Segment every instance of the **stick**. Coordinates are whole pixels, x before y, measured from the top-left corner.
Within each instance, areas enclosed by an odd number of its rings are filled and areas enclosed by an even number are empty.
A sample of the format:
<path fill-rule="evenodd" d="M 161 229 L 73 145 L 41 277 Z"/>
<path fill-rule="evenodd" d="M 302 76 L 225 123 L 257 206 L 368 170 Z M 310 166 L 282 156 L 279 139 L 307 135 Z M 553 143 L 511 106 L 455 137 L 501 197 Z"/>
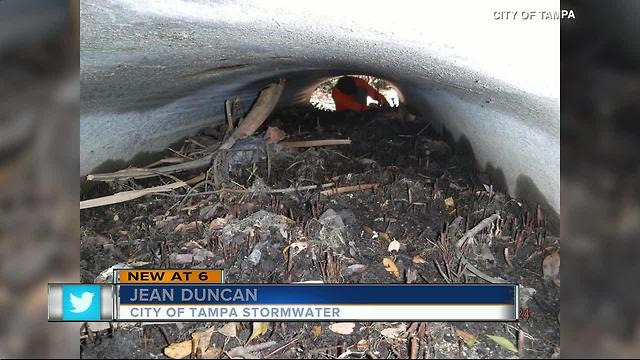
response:
<path fill-rule="evenodd" d="M 365 184 L 349 186 L 345 186 L 343 187 L 325 190 L 321 191 L 321 195 L 325 195 L 326 196 L 343 193 L 357 191 L 370 189 L 375 188 L 379 185 L 376 183 L 371 183 L 369 184 Z"/>
<path fill-rule="evenodd" d="M 107 181 L 122 180 L 131 178 L 136 179 L 146 178 L 166 174 L 168 174 L 190 170 L 208 166 L 211 162 L 213 155 L 207 155 L 205 157 L 195 160 L 185 162 L 180 164 L 161 167 L 152 169 L 134 168 L 130 168 L 111 173 L 91 174 L 86 176 L 87 181 Z"/>
<path fill-rule="evenodd" d="M 260 93 L 255 103 L 245 118 L 241 120 L 237 127 L 228 139 L 226 139 L 220 147 L 220 149 L 228 149 L 232 147 L 237 140 L 250 136 L 258 129 L 271 113 L 275 107 L 283 91 L 285 82 L 285 79 L 281 79 L 276 83 L 272 83 L 263 90 Z"/>
<path fill-rule="evenodd" d="M 466 268 L 468 270 L 477 276 L 486 281 L 492 283 L 509 283 L 505 280 L 500 278 L 491 277 L 474 266 L 456 249 L 456 252 L 459 257 L 461 262 Z"/>
<path fill-rule="evenodd" d="M 416 336 L 412 336 L 410 340 L 410 354 L 409 358 L 412 359 L 417 359 L 418 347 L 418 340 Z"/>
<path fill-rule="evenodd" d="M 103 197 L 82 201 L 80 203 L 80 209 L 85 209 L 108 205 L 129 201 L 147 195 L 160 192 L 166 192 L 178 188 L 188 186 L 186 182 L 180 181 L 174 183 L 150 188 L 138 190 L 126 191 Z"/>
<path fill-rule="evenodd" d="M 233 118 L 231 110 L 231 104 L 229 100 L 225 100 L 225 112 L 227 123 L 227 128 L 226 132 L 229 133 L 234 130 Z"/>
<path fill-rule="evenodd" d="M 474 227 L 466 232 L 457 242 L 457 247 L 460 248 L 465 244 L 465 242 L 476 235 L 482 230 L 489 226 L 495 221 L 501 217 L 497 212 L 489 217 L 483 220 Z"/>
<path fill-rule="evenodd" d="M 302 141 L 280 142 L 281 146 L 289 148 L 314 147 L 322 146 L 339 145 L 348 145 L 353 142 L 349 139 L 328 139 L 324 140 L 314 140 Z"/>
<path fill-rule="evenodd" d="M 264 357 L 268 359 L 276 353 L 291 345 L 297 341 L 298 341 L 298 338 L 296 337 L 284 345 L 278 348 L 267 355 Z"/>

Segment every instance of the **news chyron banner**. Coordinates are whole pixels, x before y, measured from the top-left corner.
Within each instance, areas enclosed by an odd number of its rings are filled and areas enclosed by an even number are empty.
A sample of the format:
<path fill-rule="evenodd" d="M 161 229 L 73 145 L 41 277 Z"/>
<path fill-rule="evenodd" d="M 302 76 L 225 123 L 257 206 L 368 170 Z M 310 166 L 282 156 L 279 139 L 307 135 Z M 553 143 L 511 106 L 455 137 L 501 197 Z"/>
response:
<path fill-rule="evenodd" d="M 234 284 L 224 284 L 222 270 L 115 270 L 113 284 L 49 284 L 49 321 L 296 321 L 518 321 L 518 286 L 514 284 Z"/>

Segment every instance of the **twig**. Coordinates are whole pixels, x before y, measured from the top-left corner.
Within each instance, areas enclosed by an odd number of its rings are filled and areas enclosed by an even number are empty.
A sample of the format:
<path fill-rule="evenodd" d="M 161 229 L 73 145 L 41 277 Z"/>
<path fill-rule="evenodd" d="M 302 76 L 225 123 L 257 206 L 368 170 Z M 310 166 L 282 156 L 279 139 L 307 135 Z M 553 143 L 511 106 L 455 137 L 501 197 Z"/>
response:
<path fill-rule="evenodd" d="M 525 336 L 523 331 L 522 330 L 518 330 L 518 340 L 517 338 L 518 346 L 518 355 L 520 358 L 524 357 L 525 349 Z"/>
<path fill-rule="evenodd" d="M 146 166 L 146 168 L 152 168 L 159 165 L 164 164 L 178 164 L 186 162 L 184 157 L 167 157 L 169 158 L 164 158 L 154 162 L 153 163 Z"/>
<path fill-rule="evenodd" d="M 298 341 L 298 337 L 295 338 L 288 342 L 284 345 L 276 349 L 267 355 L 266 354 L 265 358 L 269 358 L 278 352 L 289 346 L 290 346 L 297 341 Z"/>
<path fill-rule="evenodd" d="M 466 232 L 457 242 L 457 247 L 460 248 L 471 238 L 472 238 L 485 228 L 490 226 L 493 222 L 500 218 L 500 214 L 496 213 L 483 220 L 474 227 Z"/>
<path fill-rule="evenodd" d="M 437 269 L 440 274 L 447 283 L 449 283 L 451 282 L 449 278 L 447 276 L 443 271 L 440 265 L 437 261 L 438 260 L 434 260 Z"/>
<path fill-rule="evenodd" d="M 505 280 L 500 278 L 491 277 L 474 266 L 463 256 L 457 248 L 456 252 L 459 257 L 461 262 L 466 268 L 468 270 L 477 276 L 486 281 L 492 283 L 509 283 Z"/>
<path fill-rule="evenodd" d="M 87 181 L 107 181 L 122 180 L 131 178 L 138 179 L 185 171 L 208 166 L 211 162 L 213 155 L 211 154 L 199 159 L 190 161 L 179 164 L 150 169 L 136 168 L 130 168 L 111 173 L 91 174 L 86 176 Z"/>
<path fill-rule="evenodd" d="M 412 336 L 410 340 L 410 354 L 409 358 L 412 359 L 417 359 L 418 347 L 418 339 L 416 336 Z"/>
<path fill-rule="evenodd" d="M 369 183 L 371 184 L 366 184 L 347 186 L 336 188 L 321 191 L 321 195 L 323 195 L 327 196 L 332 195 L 349 192 L 364 190 L 375 188 L 379 185 L 376 183 Z"/>
<path fill-rule="evenodd" d="M 255 103 L 245 118 L 240 120 L 240 122 L 231 135 L 224 141 L 220 147 L 220 149 L 228 149 L 232 147 L 237 140 L 250 136 L 259 128 L 271 113 L 275 107 L 283 91 L 285 83 L 285 79 L 281 79 L 276 83 L 272 83 L 263 90 L 260 93 Z"/>
<path fill-rule="evenodd" d="M 183 195 L 163 194 L 164 195 L 174 197 L 187 197 L 209 195 L 223 193 L 236 193 L 241 194 L 250 193 L 254 191 L 250 189 L 232 189 L 224 188 L 218 190 L 195 193 Z M 293 187 L 286 188 L 280 189 L 273 189 L 264 191 L 264 193 L 270 194 L 281 193 L 287 193 L 299 191 L 304 191 L 317 189 L 319 185 L 307 185 L 309 186 Z M 327 183 L 319 186 L 322 188 L 328 188 L 335 185 L 335 183 Z"/>
<path fill-rule="evenodd" d="M 315 147 L 321 146 L 340 145 L 348 145 L 353 142 L 349 139 L 326 139 L 322 140 L 316 140 L 300 141 L 280 142 L 280 145 L 287 148 Z"/>
<path fill-rule="evenodd" d="M 128 201 L 147 195 L 160 192 L 166 192 L 177 188 L 189 186 L 184 181 L 179 181 L 174 183 L 169 184 L 145 189 L 126 191 L 103 197 L 82 201 L 80 203 L 80 209 L 84 209 L 91 208 L 119 203 Z"/>
<path fill-rule="evenodd" d="M 225 112 L 227 123 L 227 127 L 226 132 L 229 133 L 234 130 L 234 126 L 232 113 L 231 108 L 231 104 L 229 100 L 225 100 Z"/>
<path fill-rule="evenodd" d="M 417 137 L 421 135 L 427 128 L 431 126 L 431 121 L 429 121 L 422 129 L 417 132 L 419 133 L 416 133 L 415 137 Z"/>

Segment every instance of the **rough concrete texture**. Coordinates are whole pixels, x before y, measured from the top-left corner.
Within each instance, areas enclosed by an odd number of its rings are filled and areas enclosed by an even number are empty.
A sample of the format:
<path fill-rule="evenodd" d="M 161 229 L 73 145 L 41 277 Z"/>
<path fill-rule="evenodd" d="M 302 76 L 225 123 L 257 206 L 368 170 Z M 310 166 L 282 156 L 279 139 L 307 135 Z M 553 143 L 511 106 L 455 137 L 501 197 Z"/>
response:
<path fill-rule="evenodd" d="M 83 0 L 81 7 L 81 176 L 108 160 L 131 160 L 137 153 L 157 151 L 209 124 L 224 121 L 223 100 L 239 96 L 246 110 L 262 86 L 279 77 L 287 78 L 287 88 L 279 106 L 308 101 L 311 91 L 327 77 L 343 74 L 368 74 L 389 80 L 399 88 L 407 102 L 471 147 L 480 167 L 490 166 L 504 181 L 512 195 L 531 193 L 542 195 L 553 209 L 559 213 L 560 175 L 559 92 L 559 20 L 494 20 L 494 11 L 521 10 L 558 10 L 556 1 L 519 2 L 516 9 L 510 0 L 485 3 L 458 1 L 431 3 L 412 2 L 342 1 L 309 2 L 292 0 L 260 2 L 233 1 L 141 0 Z"/>

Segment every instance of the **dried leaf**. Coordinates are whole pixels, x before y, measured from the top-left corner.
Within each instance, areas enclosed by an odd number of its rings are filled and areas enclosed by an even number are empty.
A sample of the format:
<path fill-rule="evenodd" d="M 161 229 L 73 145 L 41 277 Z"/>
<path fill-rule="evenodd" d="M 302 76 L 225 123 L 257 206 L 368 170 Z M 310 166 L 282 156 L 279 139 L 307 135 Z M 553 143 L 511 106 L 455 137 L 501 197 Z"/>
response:
<path fill-rule="evenodd" d="M 379 238 L 382 240 L 387 241 L 391 241 L 391 239 L 388 233 L 384 232 L 380 232 L 379 234 Z"/>
<path fill-rule="evenodd" d="M 208 227 L 209 231 L 212 231 L 221 229 L 227 222 L 228 221 L 224 218 L 216 218 L 211 221 Z"/>
<path fill-rule="evenodd" d="M 376 233 L 373 229 L 366 225 L 363 225 L 362 228 L 365 234 L 372 237 Z"/>
<path fill-rule="evenodd" d="M 385 257 L 383 260 L 383 265 L 385 266 L 385 270 L 394 274 L 397 279 L 400 279 L 401 275 L 399 270 L 395 263 L 391 258 Z"/>
<path fill-rule="evenodd" d="M 270 127 L 272 126 L 268 127 L 265 133 L 264 138 L 267 144 L 271 144 L 280 142 L 281 141 L 286 138 L 287 134 L 282 130 L 277 127 Z"/>
<path fill-rule="evenodd" d="M 496 343 L 506 349 L 515 353 L 519 352 L 518 351 L 514 344 L 509 341 L 509 340 L 505 338 L 500 336 L 486 335 L 488 337 Z"/>
<path fill-rule="evenodd" d="M 178 343 L 174 343 L 165 348 L 164 349 L 164 354 L 168 357 L 174 359 L 180 359 L 184 358 L 188 356 L 192 353 L 192 340 L 187 340 Z"/>
<path fill-rule="evenodd" d="M 321 336 L 322 332 L 322 327 L 319 325 L 315 325 L 313 328 L 313 334 L 316 338 L 317 337 Z"/>
<path fill-rule="evenodd" d="M 174 230 L 174 232 L 183 231 L 187 231 L 196 229 L 198 226 L 202 225 L 202 222 L 200 221 L 193 221 L 193 222 L 186 224 L 178 224 Z"/>
<path fill-rule="evenodd" d="M 394 251 L 398 252 L 400 248 L 401 244 L 396 240 L 394 240 L 389 243 L 388 250 L 390 252 Z"/>
<path fill-rule="evenodd" d="M 556 251 L 552 254 L 548 256 L 544 259 L 542 264 L 544 277 L 547 280 L 551 280 L 556 286 L 560 286 L 560 253 Z"/>
<path fill-rule="evenodd" d="M 395 339 L 400 337 L 406 330 L 407 329 L 406 324 L 402 323 L 398 325 L 399 326 L 384 329 L 379 333 L 384 336 L 388 338 Z"/>
<path fill-rule="evenodd" d="M 253 322 L 252 325 L 252 333 L 248 340 L 247 339 L 247 343 L 251 341 L 251 340 L 255 338 L 263 335 L 268 331 L 269 327 L 269 323 L 267 322 Z"/>
<path fill-rule="evenodd" d="M 227 337 L 236 337 L 237 335 L 237 322 L 230 322 L 226 324 L 221 328 L 217 330 L 219 333 Z"/>
<path fill-rule="evenodd" d="M 463 339 L 465 343 L 469 348 L 473 348 L 475 346 L 477 338 L 473 335 L 472 334 L 462 330 L 456 330 L 456 335 Z"/>
<path fill-rule="evenodd" d="M 449 208 L 453 208 L 455 207 L 455 203 L 453 198 L 451 197 L 449 197 L 444 200 L 446 207 Z"/>
<path fill-rule="evenodd" d="M 417 255 L 413 257 L 412 262 L 415 264 L 425 264 L 426 262 L 426 260 L 421 257 L 422 256 Z"/>
<path fill-rule="evenodd" d="M 203 354 L 209 347 L 209 344 L 212 336 L 216 329 L 212 327 L 203 331 L 199 331 L 192 333 L 193 347 L 197 353 Z"/>
<path fill-rule="evenodd" d="M 329 329 L 333 332 L 338 334 L 347 335 L 351 334 L 353 332 L 355 325 L 355 323 L 347 322 L 345 323 L 335 323 L 329 326 Z"/>
<path fill-rule="evenodd" d="M 145 266 L 150 264 L 152 262 L 138 261 L 134 261 L 127 264 L 130 266 L 136 268 L 136 267 L 140 267 Z"/>
<path fill-rule="evenodd" d="M 368 341 L 366 339 L 362 339 L 358 341 L 356 345 L 358 351 L 364 351 L 368 349 L 369 345 Z"/>
<path fill-rule="evenodd" d="M 347 267 L 342 271 L 342 275 L 346 277 L 356 274 L 359 274 L 364 272 L 367 268 L 367 266 L 362 264 L 354 264 Z"/>

